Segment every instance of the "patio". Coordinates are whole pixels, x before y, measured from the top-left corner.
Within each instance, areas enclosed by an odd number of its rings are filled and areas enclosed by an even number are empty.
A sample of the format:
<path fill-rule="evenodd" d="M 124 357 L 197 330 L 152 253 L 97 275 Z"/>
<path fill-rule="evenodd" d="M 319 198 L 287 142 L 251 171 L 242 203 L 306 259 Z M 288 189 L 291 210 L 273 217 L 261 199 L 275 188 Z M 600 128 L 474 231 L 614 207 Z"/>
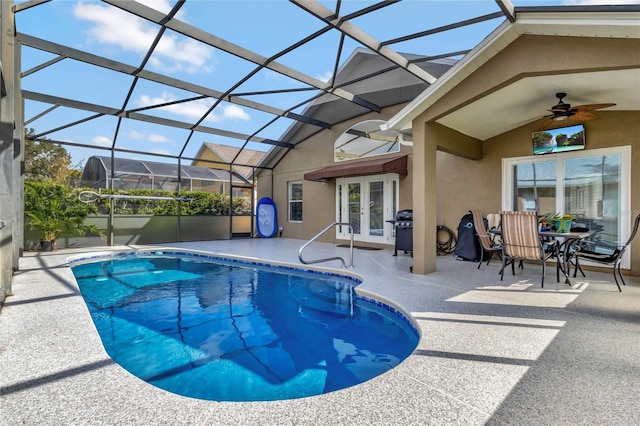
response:
<path fill-rule="evenodd" d="M 353 271 L 365 277 L 361 287 L 396 302 L 415 317 L 423 333 L 417 350 L 397 368 L 361 385 L 317 397 L 273 402 L 236 403 L 203 401 L 171 394 L 140 381 L 112 361 L 104 350 L 66 260 L 71 255 L 91 251 L 86 249 L 63 249 L 53 253 L 26 252 L 12 283 L 13 295 L 7 298 L 0 314 L 0 424 L 328 424 L 468 425 L 501 424 L 640 424 L 640 401 L 636 395 L 640 385 L 640 283 L 637 277 L 625 277 L 628 284 L 619 294 L 610 273 L 587 272 L 587 278 L 574 278 L 572 287 L 554 281 L 555 268 L 548 268 L 544 290 L 540 288 L 540 266 L 532 264 L 500 281 L 499 276 L 500 263 L 495 260 L 477 270 L 477 263 L 456 261 L 452 256 L 437 257 L 437 273 L 416 276 L 408 271 L 413 259 L 407 255 L 392 256 L 392 250 L 355 250 Z M 278 238 L 176 243 L 169 246 L 298 263 L 297 252 L 304 241 Z M 306 259 L 348 254 L 348 249 L 315 242 L 305 252 Z M 338 261 L 318 265 L 339 268 Z"/>

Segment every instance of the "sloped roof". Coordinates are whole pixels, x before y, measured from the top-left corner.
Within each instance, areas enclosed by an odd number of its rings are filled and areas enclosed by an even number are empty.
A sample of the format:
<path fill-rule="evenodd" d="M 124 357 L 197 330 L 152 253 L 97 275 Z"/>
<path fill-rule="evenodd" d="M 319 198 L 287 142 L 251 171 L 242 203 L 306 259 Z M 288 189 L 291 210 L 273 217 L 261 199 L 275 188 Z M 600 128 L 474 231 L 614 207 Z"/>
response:
<path fill-rule="evenodd" d="M 404 103 L 412 100 L 428 87 L 428 83 L 396 67 L 391 67 L 386 59 L 365 49 L 356 49 L 338 72 L 336 76 L 336 84 L 361 98 L 382 108 Z M 332 125 L 360 116 L 371 111 L 363 107 L 326 93 L 314 101 L 305 109 L 304 114 L 313 118 Z M 457 61 L 450 59 L 430 59 L 424 56 L 409 54 L 401 54 L 405 58 L 435 77 L 439 77 L 449 70 Z M 298 122 L 292 125 L 281 138 L 294 146 L 322 130 L 319 126 Z M 261 164 L 265 164 L 273 158 L 280 155 L 286 155 L 286 148 L 273 146 Z"/>
<path fill-rule="evenodd" d="M 266 153 L 261 151 L 240 148 L 226 145 L 216 144 L 207 142 L 203 145 L 210 150 L 222 160 L 232 165 L 233 170 L 248 179 L 252 178 L 254 168 L 250 166 L 257 166 Z"/>
<path fill-rule="evenodd" d="M 180 174 L 183 179 L 190 179 L 214 181 L 229 182 L 230 176 L 229 171 L 223 170 L 215 170 L 208 168 L 189 165 L 183 165 L 179 167 L 175 164 L 122 158 L 114 158 L 114 173 L 116 176 L 125 175 L 143 175 L 163 177 L 176 177 L 180 169 Z M 89 180 L 96 175 L 95 167 L 101 167 L 107 177 L 111 174 L 111 157 L 103 156 L 93 156 L 88 159 L 83 171 L 83 180 Z M 230 173 L 234 183 L 242 184 L 246 181 L 234 173 Z"/>
<path fill-rule="evenodd" d="M 519 78 L 506 82 L 499 82 L 493 87 L 483 87 L 483 95 L 462 105 L 451 105 L 447 113 L 439 116 L 436 122 L 479 140 L 487 139 L 543 117 L 557 101 L 554 94 L 560 92 L 568 94 L 565 102 L 576 105 L 612 102 L 616 104 L 605 111 L 640 111 L 640 69 L 637 64 L 639 50 L 635 47 L 640 36 L 640 5 L 607 5 L 603 6 L 530 8 L 518 8 L 515 22 L 505 22 L 491 33 L 462 59 L 444 76 L 429 87 L 389 120 L 389 128 L 398 130 L 411 128 L 412 120 L 430 108 L 473 73 L 523 36 L 537 36 L 562 37 L 564 44 L 571 38 L 616 40 L 630 47 L 629 63 L 622 66 L 608 62 L 606 58 L 595 57 L 591 69 L 576 69 L 571 72 L 522 73 Z"/>

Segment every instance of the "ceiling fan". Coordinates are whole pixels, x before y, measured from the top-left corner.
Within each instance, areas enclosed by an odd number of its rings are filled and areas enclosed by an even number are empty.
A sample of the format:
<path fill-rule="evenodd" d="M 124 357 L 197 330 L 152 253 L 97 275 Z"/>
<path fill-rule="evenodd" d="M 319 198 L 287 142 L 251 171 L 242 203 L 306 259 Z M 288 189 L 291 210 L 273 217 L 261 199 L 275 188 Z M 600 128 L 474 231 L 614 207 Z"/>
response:
<path fill-rule="evenodd" d="M 545 129 L 551 125 L 555 121 L 560 121 L 570 119 L 575 120 L 586 121 L 600 118 L 593 111 L 617 105 L 614 103 L 588 104 L 575 106 L 573 107 L 569 104 L 562 101 L 568 94 L 559 91 L 556 95 L 558 99 L 558 103 L 553 106 L 548 110 L 552 113 L 543 117 L 545 119 L 542 124 L 542 128 Z"/>

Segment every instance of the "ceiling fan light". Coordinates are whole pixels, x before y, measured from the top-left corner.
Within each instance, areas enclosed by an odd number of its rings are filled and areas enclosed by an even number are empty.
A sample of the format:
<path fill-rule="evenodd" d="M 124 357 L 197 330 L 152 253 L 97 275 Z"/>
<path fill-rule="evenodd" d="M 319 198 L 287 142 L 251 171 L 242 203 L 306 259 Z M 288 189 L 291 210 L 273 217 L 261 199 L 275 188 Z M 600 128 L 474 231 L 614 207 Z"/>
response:
<path fill-rule="evenodd" d="M 556 115 L 554 118 L 555 121 L 563 121 L 568 119 L 568 116 L 566 115 Z"/>

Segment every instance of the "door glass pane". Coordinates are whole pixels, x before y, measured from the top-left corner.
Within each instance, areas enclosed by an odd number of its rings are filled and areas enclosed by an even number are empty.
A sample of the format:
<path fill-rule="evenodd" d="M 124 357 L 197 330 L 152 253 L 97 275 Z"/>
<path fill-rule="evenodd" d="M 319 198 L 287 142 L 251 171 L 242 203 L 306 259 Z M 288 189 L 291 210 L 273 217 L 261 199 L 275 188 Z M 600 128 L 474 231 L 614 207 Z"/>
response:
<path fill-rule="evenodd" d="M 337 221 L 342 224 L 344 220 L 343 215 L 343 207 L 342 209 L 343 203 L 343 184 L 339 183 L 337 186 L 338 195 L 337 196 L 338 201 L 337 204 L 338 204 L 337 209 L 337 216 L 338 214 Z M 348 229 L 343 229 L 343 227 L 342 226 L 338 226 L 338 233 L 348 232 Z"/>
<path fill-rule="evenodd" d="M 535 211 L 541 214 L 556 212 L 556 186 L 557 180 L 556 165 L 556 161 L 548 161 L 544 162 L 538 162 L 526 163 L 515 165 L 515 171 L 514 176 L 515 180 L 514 187 L 514 206 L 511 208 L 516 211 Z"/>
<path fill-rule="evenodd" d="M 577 222 L 586 224 L 593 234 L 592 239 L 610 242 L 619 241 L 619 219 L 621 202 L 620 191 L 621 155 L 606 155 L 600 156 L 568 159 L 564 160 L 564 188 L 565 196 L 564 203 L 565 213 L 571 214 Z"/>
<path fill-rule="evenodd" d="M 361 222 L 361 185 L 358 183 L 348 183 L 348 195 L 349 199 L 348 206 L 349 222 L 353 229 L 354 234 L 360 234 Z"/>
<path fill-rule="evenodd" d="M 384 232 L 384 182 L 380 181 L 369 182 L 369 235 L 374 236 L 383 236 Z"/>
<path fill-rule="evenodd" d="M 398 209 L 397 202 L 397 182 L 394 178 L 391 182 L 392 186 L 392 215 L 390 219 L 395 220 Z M 392 226 L 392 238 L 395 238 L 395 226 Z"/>

